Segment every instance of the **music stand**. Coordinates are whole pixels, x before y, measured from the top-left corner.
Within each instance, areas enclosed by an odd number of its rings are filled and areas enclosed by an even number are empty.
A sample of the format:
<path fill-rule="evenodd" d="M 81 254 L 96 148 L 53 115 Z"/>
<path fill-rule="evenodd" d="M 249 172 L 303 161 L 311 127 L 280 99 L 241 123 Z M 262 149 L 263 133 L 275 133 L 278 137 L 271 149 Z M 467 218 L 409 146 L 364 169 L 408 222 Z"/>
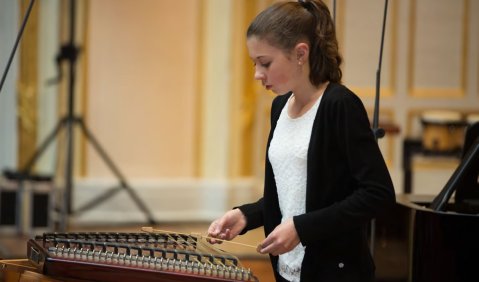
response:
<path fill-rule="evenodd" d="M 73 160 L 74 154 L 73 150 L 74 132 L 74 126 L 78 125 L 86 138 L 119 181 L 120 186 L 111 188 L 93 200 L 78 209 L 74 212 L 83 212 L 99 204 L 123 189 L 126 191 L 139 208 L 145 215 L 149 223 L 154 225 L 155 221 L 151 213 L 133 189 L 115 164 L 86 125 L 83 118 L 74 114 L 74 105 L 75 101 L 74 97 L 75 79 L 76 61 L 80 50 L 74 45 L 75 31 L 75 0 L 70 0 L 69 42 L 61 47 L 60 52 L 57 57 L 57 63 L 60 64 L 63 60 L 67 60 L 69 64 L 68 103 L 68 110 L 67 115 L 61 118 L 52 132 L 46 138 L 28 161 L 21 171 L 20 186 L 22 186 L 23 178 L 28 176 L 36 162 L 59 133 L 62 129 L 66 129 L 67 147 L 66 161 L 65 182 L 65 189 L 63 195 L 63 205 L 61 208 L 61 214 L 59 227 L 60 231 L 66 231 L 67 223 L 67 217 L 74 213 L 72 206 L 73 168 Z M 61 72 L 59 77 L 61 79 Z"/>

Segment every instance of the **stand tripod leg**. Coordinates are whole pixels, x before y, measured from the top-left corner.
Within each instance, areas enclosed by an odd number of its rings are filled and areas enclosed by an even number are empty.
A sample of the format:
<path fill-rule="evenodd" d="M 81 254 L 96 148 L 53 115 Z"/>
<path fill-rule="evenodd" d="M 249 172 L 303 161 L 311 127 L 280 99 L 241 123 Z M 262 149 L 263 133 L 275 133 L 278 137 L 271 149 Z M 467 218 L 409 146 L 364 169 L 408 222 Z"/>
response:
<path fill-rule="evenodd" d="M 124 188 L 121 187 L 116 186 L 118 187 L 113 187 L 109 189 L 104 193 L 99 196 L 95 199 L 91 201 L 77 209 L 75 211 L 76 214 L 79 214 L 83 212 L 93 208 L 102 202 L 105 201 L 119 192 Z"/>
<path fill-rule="evenodd" d="M 57 124 L 55 128 L 47 137 L 39 147 L 38 149 L 25 165 L 21 172 L 27 175 L 30 173 L 33 166 L 41 155 L 42 155 L 49 145 L 59 133 L 62 127 L 67 122 L 67 118 L 62 118 Z"/>
<path fill-rule="evenodd" d="M 87 139 L 93 146 L 97 152 L 110 169 L 118 179 L 122 188 L 126 190 L 137 205 L 140 209 L 146 216 L 150 224 L 154 224 L 156 223 L 151 213 L 147 208 L 139 197 L 136 193 L 127 182 L 126 178 L 122 174 L 116 166 L 103 149 L 99 143 L 90 131 L 89 131 L 84 122 L 82 118 L 77 118 L 75 121 L 79 123 L 81 127 L 82 131 L 85 135 Z M 119 189 L 114 189 L 104 194 L 100 199 L 91 204 L 87 204 L 86 206 L 92 206 L 98 204 L 99 200 L 103 200 L 107 199 L 107 196 L 111 196 L 112 193 L 116 193 Z"/>
<path fill-rule="evenodd" d="M 68 225 L 68 218 L 71 213 L 72 215 L 72 201 L 73 179 L 73 160 L 74 154 L 73 150 L 74 146 L 74 118 L 72 113 L 73 109 L 70 109 L 69 112 L 68 117 L 66 120 L 67 126 L 66 141 L 67 147 L 65 164 L 66 162 L 65 177 L 65 186 L 62 197 L 63 199 L 62 204 L 60 209 L 60 213 L 59 228 L 61 232 L 66 232 Z"/>

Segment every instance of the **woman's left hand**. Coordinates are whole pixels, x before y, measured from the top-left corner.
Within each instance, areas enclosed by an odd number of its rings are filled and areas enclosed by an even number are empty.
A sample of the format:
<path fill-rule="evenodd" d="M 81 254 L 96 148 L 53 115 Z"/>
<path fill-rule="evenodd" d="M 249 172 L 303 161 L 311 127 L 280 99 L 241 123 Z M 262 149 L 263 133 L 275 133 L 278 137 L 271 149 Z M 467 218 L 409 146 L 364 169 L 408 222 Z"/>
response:
<path fill-rule="evenodd" d="M 257 252 L 264 254 L 269 253 L 275 256 L 288 252 L 295 248 L 300 242 L 300 240 L 296 230 L 292 219 L 289 219 L 284 222 L 276 227 L 268 236 L 258 247 Z"/>

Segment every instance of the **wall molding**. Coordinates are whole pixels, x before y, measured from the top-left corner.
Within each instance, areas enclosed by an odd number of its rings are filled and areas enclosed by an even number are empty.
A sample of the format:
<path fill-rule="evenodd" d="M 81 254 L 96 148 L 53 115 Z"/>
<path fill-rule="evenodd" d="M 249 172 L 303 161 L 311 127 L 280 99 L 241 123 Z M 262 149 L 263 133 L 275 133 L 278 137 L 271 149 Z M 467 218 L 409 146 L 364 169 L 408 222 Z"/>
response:
<path fill-rule="evenodd" d="M 451 87 L 447 87 L 440 89 L 436 87 L 431 88 L 422 86 L 416 86 L 415 75 L 416 71 L 415 66 L 416 57 L 422 54 L 415 54 L 415 46 L 418 40 L 417 37 L 421 35 L 417 35 L 419 13 L 417 8 L 418 2 L 410 0 L 409 3 L 409 24 L 408 67 L 408 89 L 410 97 L 423 98 L 442 97 L 449 98 L 461 98 L 465 97 L 467 92 L 466 85 L 467 81 L 466 80 L 468 70 L 467 61 L 467 49 L 469 38 L 468 29 L 469 17 L 469 13 L 468 9 L 469 5 L 469 0 L 462 0 L 463 10 L 463 15 L 461 19 L 461 26 L 458 32 L 461 37 L 461 53 L 459 65 L 459 69 L 449 71 L 452 73 L 457 72 L 458 74 L 459 85 L 455 88 Z"/>

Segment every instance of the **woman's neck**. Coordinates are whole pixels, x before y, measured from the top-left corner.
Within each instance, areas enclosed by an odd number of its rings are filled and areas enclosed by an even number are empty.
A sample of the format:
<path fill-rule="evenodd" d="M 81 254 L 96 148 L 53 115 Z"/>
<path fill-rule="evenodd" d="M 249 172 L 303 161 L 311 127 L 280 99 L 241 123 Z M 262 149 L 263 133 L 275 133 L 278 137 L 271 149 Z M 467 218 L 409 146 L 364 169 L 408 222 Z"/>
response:
<path fill-rule="evenodd" d="M 325 82 L 316 87 L 310 84 L 303 89 L 299 89 L 293 93 L 288 111 L 288 114 L 293 118 L 302 116 L 306 112 L 311 108 L 320 96 L 322 96 L 329 83 L 330 82 Z"/>
<path fill-rule="evenodd" d="M 328 81 L 323 83 L 322 83 L 317 87 L 311 84 L 309 84 L 304 88 L 293 92 L 294 94 L 295 101 L 298 105 L 299 106 L 305 106 L 311 103 L 313 103 L 323 94 L 329 83 Z"/>

